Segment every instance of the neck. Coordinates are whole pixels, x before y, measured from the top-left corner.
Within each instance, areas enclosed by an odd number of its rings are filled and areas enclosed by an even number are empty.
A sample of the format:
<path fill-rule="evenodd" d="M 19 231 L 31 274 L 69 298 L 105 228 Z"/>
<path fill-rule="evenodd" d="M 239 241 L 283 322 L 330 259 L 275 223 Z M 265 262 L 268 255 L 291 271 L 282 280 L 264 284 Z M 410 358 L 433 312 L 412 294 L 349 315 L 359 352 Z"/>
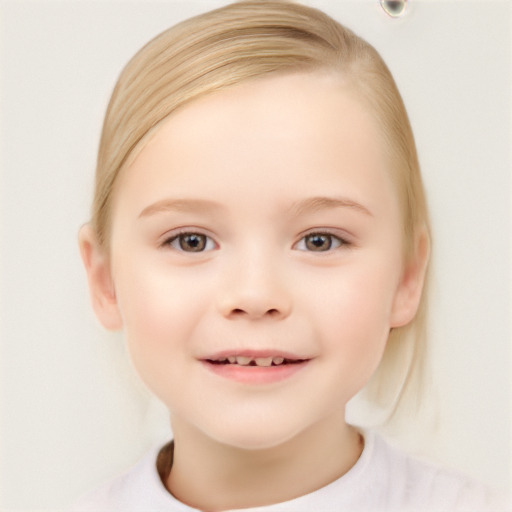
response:
<path fill-rule="evenodd" d="M 261 450 L 246 450 L 220 443 L 206 436 L 195 428 L 173 419 L 174 445 L 173 467 L 166 481 L 167 488 L 177 499 L 190 506 L 207 512 L 219 512 L 225 510 L 263 506 L 287 501 L 312 492 L 334 481 L 347 472 L 356 462 L 362 452 L 362 438 L 356 430 L 345 423 L 343 413 L 311 427 L 290 440 L 278 446 Z"/>

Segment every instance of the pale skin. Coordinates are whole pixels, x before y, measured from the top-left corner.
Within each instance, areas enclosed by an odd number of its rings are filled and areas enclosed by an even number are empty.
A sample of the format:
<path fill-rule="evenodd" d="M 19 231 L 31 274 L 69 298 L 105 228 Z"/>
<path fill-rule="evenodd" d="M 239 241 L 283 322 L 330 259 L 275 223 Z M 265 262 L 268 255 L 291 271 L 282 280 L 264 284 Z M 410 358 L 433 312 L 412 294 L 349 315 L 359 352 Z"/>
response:
<path fill-rule="evenodd" d="M 89 225 L 81 229 L 80 244 L 97 316 L 108 329 L 124 329 L 133 362 L 144 382 L 169 408 L 175 443 L 174 464 L 165 486 L 177 499 L 204 511 L 218 511 L 283 502 L 316 490 L 346 473 L 359 458 L 363 446 L 358 432 L 344 421 L 346 402 L 364 386 L 379 364 L 390 329 L 410 323 L 419 304 L 428 254 L 420 235 L 413 258 L 404 261 L 399 203 L 377 124 L 362 103 L 356 101 L 336 73 L 316 72 L 281 75 L 255 80 L 194 101 L 167 119 L 120 177 L 115 190 L 109 251 L 99 247 Z M 237 378 L 223 372 L 229 362 L 212 362 L 230 355 L 290 357 L 298 370 L 280 379 L 267 379 L 260 367 L 262 379 L 245 378 L 255 367 L 241 367 Z"/>

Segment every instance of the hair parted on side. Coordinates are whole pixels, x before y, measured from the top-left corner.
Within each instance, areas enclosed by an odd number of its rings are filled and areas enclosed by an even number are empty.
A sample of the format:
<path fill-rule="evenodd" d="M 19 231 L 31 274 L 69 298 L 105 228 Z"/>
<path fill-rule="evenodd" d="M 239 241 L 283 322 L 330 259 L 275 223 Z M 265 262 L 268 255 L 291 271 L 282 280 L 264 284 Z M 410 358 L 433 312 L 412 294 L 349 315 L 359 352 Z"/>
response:
<path fill-rule="evenodd" d="M 124 68 L 114 89 L 104 121 L 97 162 L 95 190 L 91 223 L 100 245 L 108 252 L 112 204 L 118 175 L 135 157 L 160 124 L 179 108 L 200 97 L 249 80 L 275 73 L 323 70 L 339 72 L 351 93 L 366 105 L 381 128 L 390 160 L 391 176 L 397 188 L 403 219 L 405 258 L 411 258 L 419 229 L 429 234 L 428 215 L 414 139 L 405 108 L 392 76 L 378 52 L 369 44 L 320 10 L 285 0 L 243 0 L 183 21 L 163 32 L 143 47 Z M 404 390 L 422 375 L 421 367 L 425 356 L 426 291 L 424 291 L 419 310 L 412 324 L 391 331 L 382 363 L 367 388 L 371 400 L 391 414 L 400 402 Z"/>

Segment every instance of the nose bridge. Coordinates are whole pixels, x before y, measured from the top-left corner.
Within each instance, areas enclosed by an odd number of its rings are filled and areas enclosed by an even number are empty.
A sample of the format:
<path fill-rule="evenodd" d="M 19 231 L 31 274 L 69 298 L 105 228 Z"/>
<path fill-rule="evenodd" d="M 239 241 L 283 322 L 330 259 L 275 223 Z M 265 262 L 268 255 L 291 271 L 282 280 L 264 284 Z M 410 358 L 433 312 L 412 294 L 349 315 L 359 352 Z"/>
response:
<path fill-rule="evenodd" d="M 227 261 L 224 269 L 220 305 L 223 315 L 227 317 L 244 317 L 255 319 L 264 317 L 283 318 L 289 315 L 291 308 L 291 294 L 284 273 L 284 262 L 276 253 L 256 244 L 248 244 L 245 249 L 236 253 Z"/>

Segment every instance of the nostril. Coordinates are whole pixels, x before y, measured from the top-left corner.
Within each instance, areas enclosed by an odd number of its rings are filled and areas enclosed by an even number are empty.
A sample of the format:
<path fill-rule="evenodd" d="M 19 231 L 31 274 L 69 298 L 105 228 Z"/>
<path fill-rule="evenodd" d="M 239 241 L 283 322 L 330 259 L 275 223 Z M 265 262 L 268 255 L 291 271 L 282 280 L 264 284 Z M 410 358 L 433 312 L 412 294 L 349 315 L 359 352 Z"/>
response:
<path fill-rule="evenodd" d="M 279 310 L 275 308 L 271 308 L 266 311 L 262 311 L 262 312 L 255 315 L 256 316 L 261 317 L 259 316 L 275 317 L 280 315 L 280 314 Z M 242 308 L 234 308 L 231 312 L 232 315 L 239 316 L 243 315 L 250 314 L 250 311 Z"/>

